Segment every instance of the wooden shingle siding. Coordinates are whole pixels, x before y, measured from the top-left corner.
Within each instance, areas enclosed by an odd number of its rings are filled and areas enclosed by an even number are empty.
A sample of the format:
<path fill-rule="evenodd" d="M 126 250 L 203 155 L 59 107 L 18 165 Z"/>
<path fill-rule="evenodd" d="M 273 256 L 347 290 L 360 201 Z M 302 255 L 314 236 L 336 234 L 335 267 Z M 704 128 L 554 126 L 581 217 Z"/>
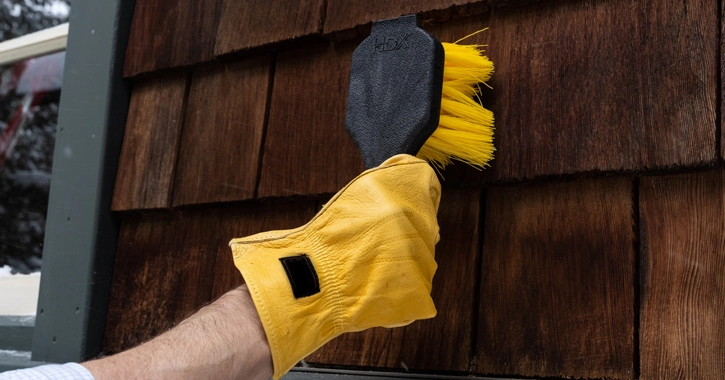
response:
<path fill-rule="evenodd" d="M 640 345 L 641 349 L 641 380 L 675 378 L 720 379 L 725 377 L 725 281 L 725 177 L 721 168 L 704 172 L 642 178 L 640 182 L 640 212 L 642 244 Z"/>
<path fill-rule="evenodd" d="M 132 347 L 149 339 L 190 315 L 199 308 L 233 287 L 241 283 L 241 277 L 233 265 L 231 249 L 227 246 L 231 239 L 269 230 L 294 228 L 306 223 L 315 213 L 316 201 L 294 202 L 278 200 L 273 202 L 249 204 L 232 207 L 201 208 L 178 211 L 131 212 L 122 214 L 121 229 L 116 257 L 103 352 L 116 352 Z"/>
<path fill-rule="evenodd" d="M 177 167 L 173 204 L 178 205 L 206 203 L 249 199 L 254 197 L 257 179 L 269 88 L 272 62 L 270 56 L 247 59 L 228 64 L 198 69 L 193 74 Z"/>
<path fill-rule="evenodd" d="M 492 188 L 488 189 L 482 256 L 477 348 L 474 368 L 477 373 L 491 375 L 580 378 L 608 378 L 625 379 L 633 377 L 634 333 L 635 246 L 632 180 L 625 178 L 606 178 L 571 182 Z"/>
<path fill-rule="evenodd" d="M 174 170 L 176 163 L 178 147 L 186 106 L 185 96 L 189 78 L 186 72 L 178 72 L 171 75 L 159 76 L 145 80 L 139 80 L 134 84 L 126 126 L 124 140 L 115 185 L 112 210 L 163 208 L 170 206 Z"/>
<path fill-rule="evenodd" d="M 443 189 L 439 217 L 441 239 L 436 248 L 436 260 L 439 266 L 434 278 L 432 294 L 438 313 L 435 318 L 417 322 L 402 328 L 378 328 L 356 333 L 342 334 L 305 360 L 312 363 L 381 367 L 397 369 L 455 371 L 468 372 L 474 319 L 475 292 L 478 268 L 480 260 L 479 224 L 481 192 L 477 190 L 461 190 Z"/>
<path fill-rule="evenodd" d="M 126 54 L 124 69 L 124 76 L 131 76 L 160 69 L 184 66 L 207 61 L 214 58 L 214 48 L 220 13 L 222 8 L 222 0 L 136 0 L 133 19 Z"/>
<path fill-rule="evenodd" d="M 523 7 L 509 7 L 469 18 L 456 18 L 445 23 L 425 25 L 443 41 L 452 41 L 490 24 L 490 29 L 464 42 L 487 44 L 487 53 L 497 66 L 489 90 L 484 90 L 484 103 L 489 103 L 497 120 L 495 142 L 497 150 L 491 169 L 481 172 L 458 167 L 443 174 L 452 185 L 476 186 L 492 181 L 505 181 L 603 171 L 630 171 L 706 165 L 717 161 L 715 114 L 717 78 L 717 39 L 707 37 L 718 34 L 716 4 L 700 0 L 640 2 L 582 0 L 571 2 L 542 2 Z M 319 44 L 280 52 L 270 106 L 269 134 L 262 154 L 265 159 L 259 190 L 261 196 L 332 193 L 358 172 L 357 152 L 343 128 L 351 52 L 358 40 L 325 45 Z M 263 5 L 234 2 L 222 18 L 236 19 Z M 307 12 L 311 25 L 319 23 L 312 3 L 306 3 L 294 16 Z M 230 41 L 242 41 L 231 34 L 242 31 L 242 27 L 219 32 L 220 37 L 229 35 Z M 258 96 L 254 109 L 264 109 L 266 97 Z M 313 169 L 305 178 L 294 178 L 302 169 Z M 299 26 L 300 34 L 312 33 L 313 27 Z M 332 22 L 335 12 L 327 13 L 325 22 Z M 188 198 L 175 204 L 195 203 L 196 199 Z M 339 158 L 332 166 L 326 166 L 332 156 Z M 327 10 L 340 6 L 331 0 Z M 688 53 L 693 45 L 701 54 Z M 370 12 L 377 8 L 361 2 Z M 283 180 L 279 168 L 287 168 Z M 444 6 L 434 1 L 430 7 Z M 399 8 L 404 3 L 389 3 Z M 319 173 L 322 166 L 328 173 Z"/>
<path fill-rule="evenodd" d="M 462 43 L 483 45 L 496 68 L 488 89 L 482 86 L 481 101 L 495 115 L 495 159 L 481 172 L 458 164 L 442 172 L 443 196 L 439 214 L 442 238 L 436 249 L 438 266 L 432 289 L 439 316 L 396 329 L 378 329 L 342 335 L 306 359 L 311 365 L 514 378 L 725 378 L 722 305 L 725 240 L 725 148 L 719 106 L 724 60 L 718 45 L 725 23 L 718 19 L 720 3 L 710 0 L 593 0 L 547 1 L 523 0 L 262 1 L 137 0 L 124 71 L 134 85 L 113 202 L 122 222 L 104 349 L 107 353 L 124 349 L 153 336 L 244 281 L 233 264 L 228 240 L 267 230 L 293 228 L 308 222 L 322 202 L 363 171 L 362 157 L 344 127 L 351 54 L 376 20 L 415 12 L 425 29 L 447 43 L 488 27 Z"/>
<path fill-rule="evenodd" d="M 119 243 L 116 254 L 106 329 L 103 348 L 104 352 L 118 352 L 146 341 L 181 321 L 209 301 L 212 284 L 211 272 L 214 267 L 217 252 L 228 248 L 226 238 L 219 233 L 219 216 L 211 212 L 176 212 L 156 211 L 152 212 L 127 213 L 122 216 Z"/>
<path fill-rule="evenodd" d="M 467 36 L 474 32 L 487 28 L 490 20 L 490 14 L 486 13 L 481 15 L 476 15 L 435 24 L 426 25 L 424 29 L 441 41 L 446 42 L 454 42 Z M 470 37 L 462 41 L 461 44 L 486 44 L 488 40 L 489 32 L 486 31 Z M 488 49 L 484 46 L 484 55 L 488 55 Z"/>
<path fill-rule="evenodd" d="M 363 171 L 364 166 L 358 149 L 344 128 L 345 112 L 352 51 L 357 47 L 356 43 L 327 43 L 294 50 L 279 54 L 277 60 L 264 148 L 262 168 L 258 192 L 258 197 L 284 196 L 329 193 L 335 193 L 350 180 Z"/>
<path fill-rule="evenodd" d="M 543 2 L 525 7 L 512 7 L 491 12 L 490 30 L 467 41 L 488 44 L 488 54 L 497 67 L 492 79 L 497 151 L 491 168 L 480 176 L 485 180 L 514 180 L 534 177 L 602 171 L 641 171 L 653 168 L 697 166 L 716 160 L 715 107 L 717 80 L 717 4 L 713 1 L 687 0 L 644 1 L 584 0 Z"/>
<path fill-rule="evenodd" d="M 483 13 L 487 8 L 484 1 L 476 0 L 401 0 L 397 1 L 381 0 L 358 1 L 338 0 L 328 0 L 324 29 L 324 34 L 337 33 L 355 29 L 356 27 L 372 23 L 374 21 L 396 17 L 408 14 L 430 13 L 432 11 L 453 11 L 457 16 L 475 13 Z"/>
<path fill-rule="evenodd" d="M 232 52 L 266 45 L 292 39 L 321 33 L 324 14 L 324 0 L 253 0 L 249 1 L 225 0 L 218 31 L 215 49 L 216 56 Z"/>
<path fill-rule="evenodd" d="M 504 6 L 525 4 L 536 0 L 457 0 L 391 1 L 377 0 L 373 1 L 319 0 L 300 1 L 288 0 L 246 1 L 224 0 L 137 0 L 124 70 L 124 76 L 133 76 L 158 70 L 201 63 L 229 53 L 290 41 L 303 37 L 324 35 L 338 40 L 354 38 L 374 21 L 409 14 L 418 14 L 424 23 L 483 13 L 490 8 Z"/>

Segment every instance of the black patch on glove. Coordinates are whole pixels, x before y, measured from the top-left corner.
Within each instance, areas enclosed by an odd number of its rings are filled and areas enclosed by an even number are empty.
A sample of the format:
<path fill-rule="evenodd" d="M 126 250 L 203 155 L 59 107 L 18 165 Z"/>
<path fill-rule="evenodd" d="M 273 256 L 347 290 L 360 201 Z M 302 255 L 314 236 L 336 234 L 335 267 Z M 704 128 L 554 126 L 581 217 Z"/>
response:
<path fill-rule="evenodd" d="M 294 297 L 298 299 L 316 294 L 320 292 L 318 276 L 312 263 L 307 255 L 303 254 L 302 255 L 282 258 L 279 259 L 283 266 L 292 287 Z"/>

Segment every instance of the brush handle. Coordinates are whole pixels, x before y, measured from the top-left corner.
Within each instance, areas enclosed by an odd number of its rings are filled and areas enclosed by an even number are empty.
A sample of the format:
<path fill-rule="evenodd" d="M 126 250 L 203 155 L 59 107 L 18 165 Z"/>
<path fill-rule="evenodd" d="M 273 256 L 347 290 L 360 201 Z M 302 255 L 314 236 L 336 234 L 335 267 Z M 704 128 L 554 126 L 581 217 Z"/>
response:
<path fill-rule="evenodd" d="M 431 134 L 435 131 L 439 122 L 445 53 L 440 42 L 419 26 L 415 14 L 397 18 L 375 22 L 370 35 L 357 48 L 353 54 L 346 117 L 346 129 L 359 148 L 367 168 L 376 167 L 392 156 L 404 153 L 415 156 Z"/>

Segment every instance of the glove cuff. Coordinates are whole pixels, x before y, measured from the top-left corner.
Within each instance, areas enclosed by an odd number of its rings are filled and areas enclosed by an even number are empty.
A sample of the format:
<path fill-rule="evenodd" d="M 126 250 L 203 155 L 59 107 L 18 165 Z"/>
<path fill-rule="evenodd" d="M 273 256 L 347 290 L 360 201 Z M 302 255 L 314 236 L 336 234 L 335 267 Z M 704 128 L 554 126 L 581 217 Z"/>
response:
<path fill-rule="evenodd" d="M 325 254 L 319 251 L 319 247 L 310 246 L 307 242 L 315 240 L 306 236 L 304 231 L 281 231 L 234 240 L 230 244 L 233 252 L 235 264 L 240 271 L 248 287 L 266 334 L 274 365 L 274 379 L 280 378 L 300 360 L 310 354 L 330 340 L 342 333 L 342 321 L 339 303 L 334 300 L 338 287 L 329 264 L 325 259 Z"/>

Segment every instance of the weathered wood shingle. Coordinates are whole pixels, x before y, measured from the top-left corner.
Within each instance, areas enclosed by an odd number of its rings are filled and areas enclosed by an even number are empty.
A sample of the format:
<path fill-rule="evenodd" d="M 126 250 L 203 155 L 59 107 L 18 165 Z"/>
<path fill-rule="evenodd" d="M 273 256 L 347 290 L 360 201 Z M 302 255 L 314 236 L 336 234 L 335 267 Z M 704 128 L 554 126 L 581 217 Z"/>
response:
<path fill-rule="evenodd" d="M 635 242 L 633 210 L 633 183 L 628 178 L 605 178 L 594 180 L 492 188 L 488 189 L 483 244 L 477 346 L 474 368 L 478 374 L 541 377 L 611 378 L 620 379 L 633 378 L 634 336 Z"/>
<path fill-rule="evenodd" d="M 717 43 L 718 23 L 716 2 L 699 0 L 642 2 L 584 0 L 563 2 L 543 2 L 524 7 L 512 7 L 490 12 L 490 29 L 471 38 L 465 42 L 487 44 L 487 52 L 496 67 L 491 83 L 493 94 L 486 93 L 485 101 L 491 103 L 496 120 L 495 145 L 497 149 L 491 169 L 480 173 L 470 171 L 446 177 L 468 183 L 496 180 L 513 181 L 543 176 L 574 175 L 583 172 L 618 171 L 644 171 L 654 169 L 705 165 L 716 161 L 716 137 Z M 460 21 L 454 20 L 441 27 L 452 28 Z"/>
<path fill-rule="evenodd" d="M 174 174 L 180 138 L 186 107 L 186 91 L 190 76 L 184 72 L 177 72 L 170 75 L 165 75 L 137 81 L 134 85 L 130 103 L 123 144 L 116 179 L 112 206 L 113 210 L 122 210 L 160 208 L 170 207 L 174 181 Z"/>
<path fill-rule="evenodd" d="M 193 313 L 199 308 L 233 287 L 241 283 L 241 277 L 233 264 L 231 250 L 228 245 L 231 239 L 269 230 L 293 228 L 305 223 L 315 213 L 316 201 L 292 202 L 277 200 L 273 202 L 240 205 L 235 207 L 212 207 L 175 211 L 163 211 L 123 213 L 122 218 L 103 348 L 103 352 L 117 352 L 130 348 L 147 340 L 164 331 Z"/>
<path fill-rule="evenodd" d="M 309 47 L 291 50 L 278 55 L 263 156 L 263 161 L 258 193 L 260 197 L 315 194 L 336 192 L 350 180 L 363 171 L 364 166 L 359 151 L 347 133 L 344 126 L 346 102 L 352 53 L 357 43 L 336 44 L 327 43 Z"/>
<path fill-rule="evenodd" d="M 215 51 L 217 55 L 221 55 L 232 52 L 266 45 L 321 33 L 324 15 L 324 0 L 307 0 L 303 1 L 289 0 L 244 1 L 234 0 L 225 0 L 217 36 Z"/>
<path fill-rule="evenodd" d="M 173 204 L 180 205 L 252 199 L 255 193 L 267 105 L 272 62 L 269 56 L 246 59 L 228 64 L 199 69 L 194 72 L 189 95 L 185 126 L 182 133 L 176 175 Z"/>
<path fill-rule="evenodd" d="M 725 315 L 722 310 L 725 302 L 725 185 L 722 168 L 704 172 L 641 178 L 640 205 L 642 265 L 641 273 L 641 320 L 640 335 L 641 379 L 687 378 L 714 379 L 725 377 Z"/>
<path fill-rule="evenodd" d="M 122 216 L 104 338 L 103 352 L 118 352 L 133 347 L 158 335 L 190 315 L 210 300 L 212 281 L 211 272 L 214 267 L 217 251 L 228 249 L 222 235 L 217 232 L 220 228 L 219 216 L 211 212 L 178 212 L 156 211 L 154 212 L 127 213 Z"/>
<path fill-rule="evenodd" d="M 325 34 L 353 31 L 356 27 L 372 23 L 374 21 L 396 17 L 409 14 L 429 14 L 433 12 L 439 13 L 434 17 L 440 19 L 472 14 L 481 14 L 488 8 L 484 1 L 476 0 L 406 0 L 398 1 L 378 0 L 362 1 L 328 0 L 327 5 L 324 29 Z"/>
<path fill-rule="evenodd" d="M 132 76 L 161 69 L 179 67 L 209 61 L 213 58 L 222 0 L 136 0 L 126 55 L 124 69 L 124 76 Z"/>

